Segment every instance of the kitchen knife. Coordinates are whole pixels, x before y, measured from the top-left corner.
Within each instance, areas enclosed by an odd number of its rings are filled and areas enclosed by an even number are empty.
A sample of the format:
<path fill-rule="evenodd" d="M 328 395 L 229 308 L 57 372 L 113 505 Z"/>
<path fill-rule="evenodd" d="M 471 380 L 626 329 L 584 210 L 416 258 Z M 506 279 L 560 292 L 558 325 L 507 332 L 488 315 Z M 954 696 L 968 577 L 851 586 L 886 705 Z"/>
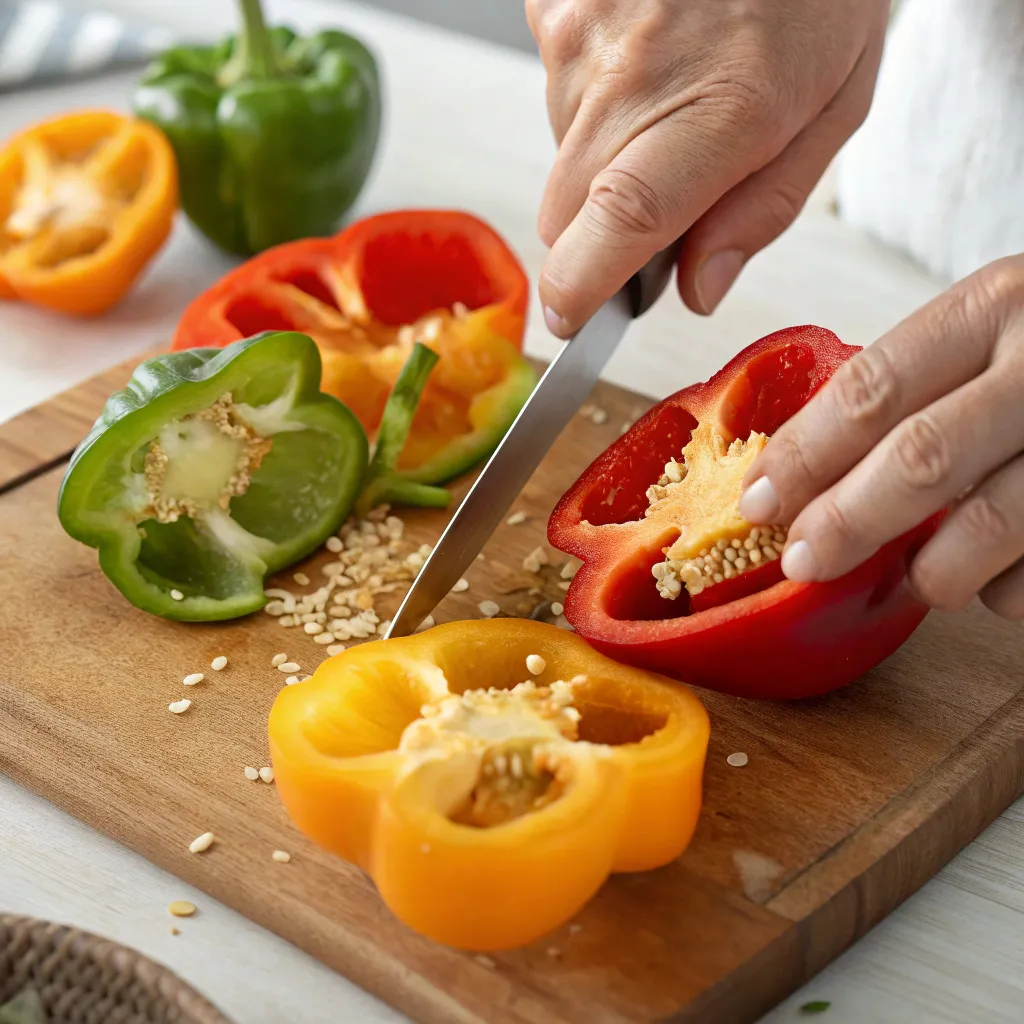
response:
<path fill-rule="evenodd" d="M 385 639 L 412 634 L 453 587 L 479 553 L 548 450 L 588 396 L 632 320 L 646 312 L 661 294 L 673 272 L 681 241 L 658 253 L 558 351 L 500 444 L 496 448 L 442 534 L 413 583 L 385 635 Z"/>

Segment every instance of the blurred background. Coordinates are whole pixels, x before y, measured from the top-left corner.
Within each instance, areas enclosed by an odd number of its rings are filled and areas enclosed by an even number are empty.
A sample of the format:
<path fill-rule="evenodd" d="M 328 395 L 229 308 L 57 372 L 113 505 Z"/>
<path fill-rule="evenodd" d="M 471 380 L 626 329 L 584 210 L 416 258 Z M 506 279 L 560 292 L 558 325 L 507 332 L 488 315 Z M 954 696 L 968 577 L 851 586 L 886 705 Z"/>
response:
<path fill-rule="evenodd" d="M 371 5 L 408 15 L 452 30 L 459 31 L 493 42 L 532 52 L 537 51 L 525 19 L 525 8 L 523 0 L 369 0 Z"/>

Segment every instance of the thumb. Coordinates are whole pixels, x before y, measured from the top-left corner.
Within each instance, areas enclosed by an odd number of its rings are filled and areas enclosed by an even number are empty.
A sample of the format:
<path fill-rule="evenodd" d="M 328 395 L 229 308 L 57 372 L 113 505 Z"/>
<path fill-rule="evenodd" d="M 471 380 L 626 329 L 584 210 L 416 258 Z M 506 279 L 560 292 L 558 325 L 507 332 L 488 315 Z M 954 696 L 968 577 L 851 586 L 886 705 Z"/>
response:
<path fill-rule="evenodd" d="M 721 130 L 711 129 L 684 108 L 653 125 L 623 148 L 606 168 L 595 175 L 581 209 L 553 244 L 540 278 L 539 291 L 548 328 L 558 337 L 569 337 L 650 258 L 681 235 L 726 192 L 759 166 L 758 154 L 731 146 Z"/>

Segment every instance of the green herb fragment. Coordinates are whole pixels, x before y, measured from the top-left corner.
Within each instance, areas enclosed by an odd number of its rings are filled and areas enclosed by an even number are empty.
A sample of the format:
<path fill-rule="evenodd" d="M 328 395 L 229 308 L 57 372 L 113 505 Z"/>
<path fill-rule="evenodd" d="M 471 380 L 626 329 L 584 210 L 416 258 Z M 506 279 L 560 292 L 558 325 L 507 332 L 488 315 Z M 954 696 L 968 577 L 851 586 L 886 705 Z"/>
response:
<path fill-rule="evenodd" d="M 24 990 L 13 999 L 0 1006 L 0 1024 L 47 1024 L 47 1019 L 40 996 L 36 990 L 30 988 Z"/>
<path fill-rule="evenodd" d="M 821 1014 L 827 1011 L 831 1005 L 830 1001 L 820 1000 L 815 1000 L 803 1004 L 800 1008 L 800 1012 L 805 1015 L 814 1015 Z"/>

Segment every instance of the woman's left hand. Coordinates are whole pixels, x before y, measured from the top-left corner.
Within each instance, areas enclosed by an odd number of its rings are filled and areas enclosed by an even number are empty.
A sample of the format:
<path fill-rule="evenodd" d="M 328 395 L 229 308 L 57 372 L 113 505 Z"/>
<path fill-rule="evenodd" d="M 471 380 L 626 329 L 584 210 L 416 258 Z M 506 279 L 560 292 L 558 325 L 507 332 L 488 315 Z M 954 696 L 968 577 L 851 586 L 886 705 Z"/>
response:
<path fill-rule="evenodd" d="M 803 582 L 828 580 L 849 572 L 884 544 L 948 505 L 953 507 L 937 532 L 914 558 L 907 582 L 922 601 L 940 610 L 961 610 L 976 595 L 997 614 L 1010 619 L 1024 619 L 1024 254 L 995 262 L 962 281 L 843 365 L 821 391 L 774 435 L 748 474 L 739 509 L 749 521 L 792 523 L 781 566 L 788 578 Z"/>

